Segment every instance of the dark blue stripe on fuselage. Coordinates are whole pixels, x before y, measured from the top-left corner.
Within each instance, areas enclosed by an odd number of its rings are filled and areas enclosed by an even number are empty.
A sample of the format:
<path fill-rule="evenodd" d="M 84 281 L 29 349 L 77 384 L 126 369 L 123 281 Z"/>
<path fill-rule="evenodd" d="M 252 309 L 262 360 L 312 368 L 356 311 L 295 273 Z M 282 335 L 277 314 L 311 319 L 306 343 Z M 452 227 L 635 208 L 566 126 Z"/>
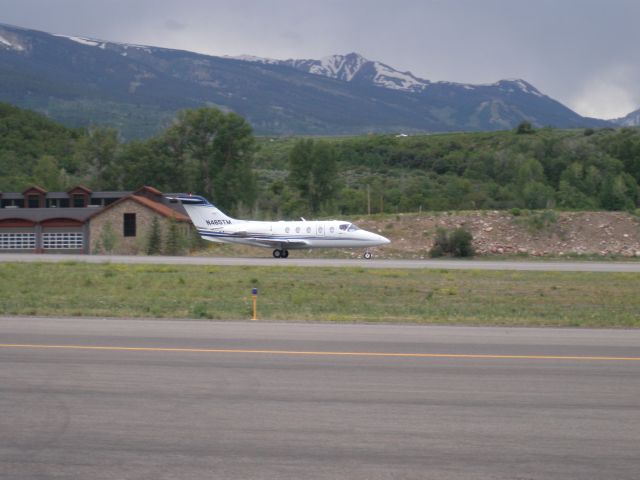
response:
<path fill-rule="evenodd" d="M 284 240 L 289 240 L 293 241 L 300 240 L 335 240 L 358 241 L 367 241 L 367 239 L 354 238 L 350 237 L 346 238 L 342 237 L 328 236 L 290 236 L 275 234 L 270 235 L 258 234 L 249 234 L 242 236 L 240 236 L 222 232 L 211 232 L 213 231 L 199 229 L 198 231 L 199 235 L 228 239 L 244 240 L 242 239 L 275 241 Z"/>

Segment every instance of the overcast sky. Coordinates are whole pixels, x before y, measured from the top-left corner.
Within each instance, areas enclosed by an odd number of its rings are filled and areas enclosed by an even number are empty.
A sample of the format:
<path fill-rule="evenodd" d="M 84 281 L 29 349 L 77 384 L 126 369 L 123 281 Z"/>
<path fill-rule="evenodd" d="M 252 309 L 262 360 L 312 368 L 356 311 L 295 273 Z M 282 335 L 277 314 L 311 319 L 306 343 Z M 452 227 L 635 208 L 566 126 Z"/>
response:
<path fill-rule="evenodd" d="M 0 22 L 55 33 L 83 36 L 107 40 L 182 49 L 215 55 L 247 54 L 275 58 L 316 58 L 355 51 L 369 58 L 433 81 L 444 80 L 468 83 L 491 83 L 504 78 L 523 78 L 542 91 L 583 115 L 607 118 L 623 116 L 640 106 L 640 0 L 232 0 L 0 0 Z"/>

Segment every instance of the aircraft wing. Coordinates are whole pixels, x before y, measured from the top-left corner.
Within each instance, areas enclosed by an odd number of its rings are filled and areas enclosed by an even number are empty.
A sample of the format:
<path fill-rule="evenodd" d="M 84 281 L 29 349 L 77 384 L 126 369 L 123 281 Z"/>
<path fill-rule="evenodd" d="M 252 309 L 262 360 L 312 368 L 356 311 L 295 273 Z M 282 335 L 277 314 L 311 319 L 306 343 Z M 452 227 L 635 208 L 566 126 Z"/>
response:
<path fill-rule="evenodd" d="M 253 237 L 253 240 L 262 244 L 269 247 L 280 248 L 287 246 L 292 247 L 302 247 L 309 246 L 310 242 L 306 240 L 302 239 L 276 239 L 268 237 Z"/>

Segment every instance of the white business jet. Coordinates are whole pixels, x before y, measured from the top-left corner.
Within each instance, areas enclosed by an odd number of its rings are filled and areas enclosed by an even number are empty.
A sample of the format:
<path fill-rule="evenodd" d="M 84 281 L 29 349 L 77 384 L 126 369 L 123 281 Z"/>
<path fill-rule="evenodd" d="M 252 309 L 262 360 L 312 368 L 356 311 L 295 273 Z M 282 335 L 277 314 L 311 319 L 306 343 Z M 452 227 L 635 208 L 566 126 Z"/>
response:
<path fill-rule="evenodd" d="M 333 220 L 319 221 L 264 221 L 239 220 L 228 217 L 203 197 L 195 195 L 179 194 L 167 196 L 168 200 L 181 202 L 201 237 L 209 241 L 240 244 L 270 248 L 274 248 L 273 253 L 274 258 L 288 258 L 289 250 L 300 249 L 341 247 L 354 248 L 365 248 L 364 258 L 369 259 L 373 257 L 368 247 L 390 244 L 390 240 L 380 235 L 360 229 L 350 222 Z"/>

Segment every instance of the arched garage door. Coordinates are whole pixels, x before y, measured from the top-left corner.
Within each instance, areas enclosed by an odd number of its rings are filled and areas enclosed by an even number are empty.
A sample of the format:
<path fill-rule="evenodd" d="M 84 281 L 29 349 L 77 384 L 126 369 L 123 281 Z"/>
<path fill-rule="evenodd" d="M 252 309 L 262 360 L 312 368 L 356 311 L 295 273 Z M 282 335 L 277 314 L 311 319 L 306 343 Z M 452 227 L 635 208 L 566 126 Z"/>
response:
<path fill-rule="evenodd" d="M 73 252 L 82 252 L 85 241 L 82 222 L 75 219 L 57 218 L 55 219 L 49 219 L 41 222 L 42 228 L 42 250 L 52 252 L 58 251 Z"/>
<path fill-rule="evenodd" d="M 35 222 L 22 219 L 2 219 L 0 222 L 0 251 L 22 251 L 35 250 L 36 245 Z"/>

